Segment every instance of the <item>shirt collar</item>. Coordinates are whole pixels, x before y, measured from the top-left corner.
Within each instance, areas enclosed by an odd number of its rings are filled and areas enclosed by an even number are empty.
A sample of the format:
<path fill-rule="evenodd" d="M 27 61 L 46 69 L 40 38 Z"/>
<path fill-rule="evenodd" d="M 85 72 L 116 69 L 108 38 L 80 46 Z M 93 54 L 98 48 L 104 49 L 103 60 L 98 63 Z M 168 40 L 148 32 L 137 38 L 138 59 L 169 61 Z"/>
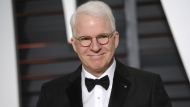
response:
<path fill-rule="evenodd" d="M 110 82 L 111 85 L 113 81 L 114 72 L 115 72 L 116 63 L 115 58 L 111 66 L 99 77 L 98 78 L 94 76 L 85 70 L 83 66 L 82 67 L 82 77 L 84 78 L 87 77 L 85 78 L 97 79 L 101 78 L 107 75 L 108 75 Z"/>

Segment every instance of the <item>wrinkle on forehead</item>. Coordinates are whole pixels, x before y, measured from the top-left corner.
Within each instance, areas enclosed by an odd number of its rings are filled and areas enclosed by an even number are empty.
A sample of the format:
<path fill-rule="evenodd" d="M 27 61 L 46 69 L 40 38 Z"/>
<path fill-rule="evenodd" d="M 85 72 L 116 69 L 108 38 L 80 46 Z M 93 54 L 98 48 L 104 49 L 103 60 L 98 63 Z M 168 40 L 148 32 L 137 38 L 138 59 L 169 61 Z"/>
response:
<path fill-rule="evenodd" d="M 75 33 L 77 33 L 77 35 L 83 35 L 79 33 L 82 33 L 80 32 L 86 31 L 86 29 L 94 29 L 92 30 L 96 29 L 97 32 L 98 30 L 99 29 L 103 29 L 101 30 L 105 33 L 107 33 L 110 31 L 106 31 L 106 32 L 102 30 L 109 29 L 110 29 L 111 32 L 111 28 L 109 20 L 106 18 L 101 17 L 87 14 L 80 14 L 80 16 L 79 14 L 75 23 Z M 98 26 L 105 26 L 102 28 L 96 26 Z M 85 30 L 81 30 L 81 29 L 85 29 Z M 98 33 L 102 33 L 101 31 Z M 91 30 L 90 32 L 92 33 Z M 84 28 L 85 27 L 87 28 Z"/>
<path fill-rule="evenodd" d="M 89 23 L 90 25 L 94 25 L 95 24 L 93 20 L 90 20 Z"/>

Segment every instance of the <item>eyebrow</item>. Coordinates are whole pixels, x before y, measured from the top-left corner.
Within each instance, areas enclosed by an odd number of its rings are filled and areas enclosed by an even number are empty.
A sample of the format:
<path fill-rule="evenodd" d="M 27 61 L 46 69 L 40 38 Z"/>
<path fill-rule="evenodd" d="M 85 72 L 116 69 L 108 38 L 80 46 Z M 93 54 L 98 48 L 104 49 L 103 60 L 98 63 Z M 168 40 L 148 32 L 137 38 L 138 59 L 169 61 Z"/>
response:
<path fill-rule="evenodd" d="M 97 36 L 101 34 L 106 34 L 107 35 L 112 34 L 112 32 L 110 33 L 102 33 L 95 35 Z M 81 37 L 88 37 L 86 36 L 90 37 L 92 37 L 88 35 L 84 35 L 82 36 L 78 36 Z"/>

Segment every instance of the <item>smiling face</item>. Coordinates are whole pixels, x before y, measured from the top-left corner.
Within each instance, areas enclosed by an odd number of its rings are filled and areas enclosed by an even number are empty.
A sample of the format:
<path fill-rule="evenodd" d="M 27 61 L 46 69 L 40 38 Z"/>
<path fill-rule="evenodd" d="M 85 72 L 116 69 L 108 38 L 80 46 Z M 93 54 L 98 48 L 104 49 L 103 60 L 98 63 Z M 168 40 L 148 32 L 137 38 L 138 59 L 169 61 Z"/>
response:
<path fill-rule="evenodd" d="M 85 70 L 93 75 L 97 77 L 101 76 L 109 67 L 112 63 L 115 50 L 117 48 L 119 40 L 119 36 L 118 32 L 113 33 L 113 36 L 110 38 L 108 43 L 103 45 L 99 44 L 96 39 L 96 35 L 103 33 L 107 33 L 109 34 L 112 32 L 109 21 L 105 19 L 98 17 L 91 16 L 86 14 L 82 14 L 78 16 L 78 17 L 75 24 L 75 36 L 78 38 L 82 36 L 88 36 L 92 37 L 92 43 L 87 47 L 82 46 L 78 40 L 74 38 L 71 39 L 72 44 L 73 48 L 78 55 L 83 65 Z"/>

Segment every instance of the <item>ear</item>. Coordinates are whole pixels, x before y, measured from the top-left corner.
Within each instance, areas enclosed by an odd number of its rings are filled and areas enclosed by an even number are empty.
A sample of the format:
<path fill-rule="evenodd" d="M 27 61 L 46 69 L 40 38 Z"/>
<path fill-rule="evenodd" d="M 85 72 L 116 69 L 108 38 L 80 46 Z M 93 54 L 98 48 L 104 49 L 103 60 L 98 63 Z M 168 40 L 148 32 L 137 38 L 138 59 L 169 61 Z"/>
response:
<path fill-rule="evenodd" d="M 114 37 L 115 49 L 118 47 L 119 41 L 119 33 L 117 31 L 114 33 Z"/>
<path fill-rule="evenodd" d="M 71 40 L 72 46 L 75 52 L 77 53 L 76 46 L 76 42 L 75 44 L 76 41 L 72 36 Z"/>

